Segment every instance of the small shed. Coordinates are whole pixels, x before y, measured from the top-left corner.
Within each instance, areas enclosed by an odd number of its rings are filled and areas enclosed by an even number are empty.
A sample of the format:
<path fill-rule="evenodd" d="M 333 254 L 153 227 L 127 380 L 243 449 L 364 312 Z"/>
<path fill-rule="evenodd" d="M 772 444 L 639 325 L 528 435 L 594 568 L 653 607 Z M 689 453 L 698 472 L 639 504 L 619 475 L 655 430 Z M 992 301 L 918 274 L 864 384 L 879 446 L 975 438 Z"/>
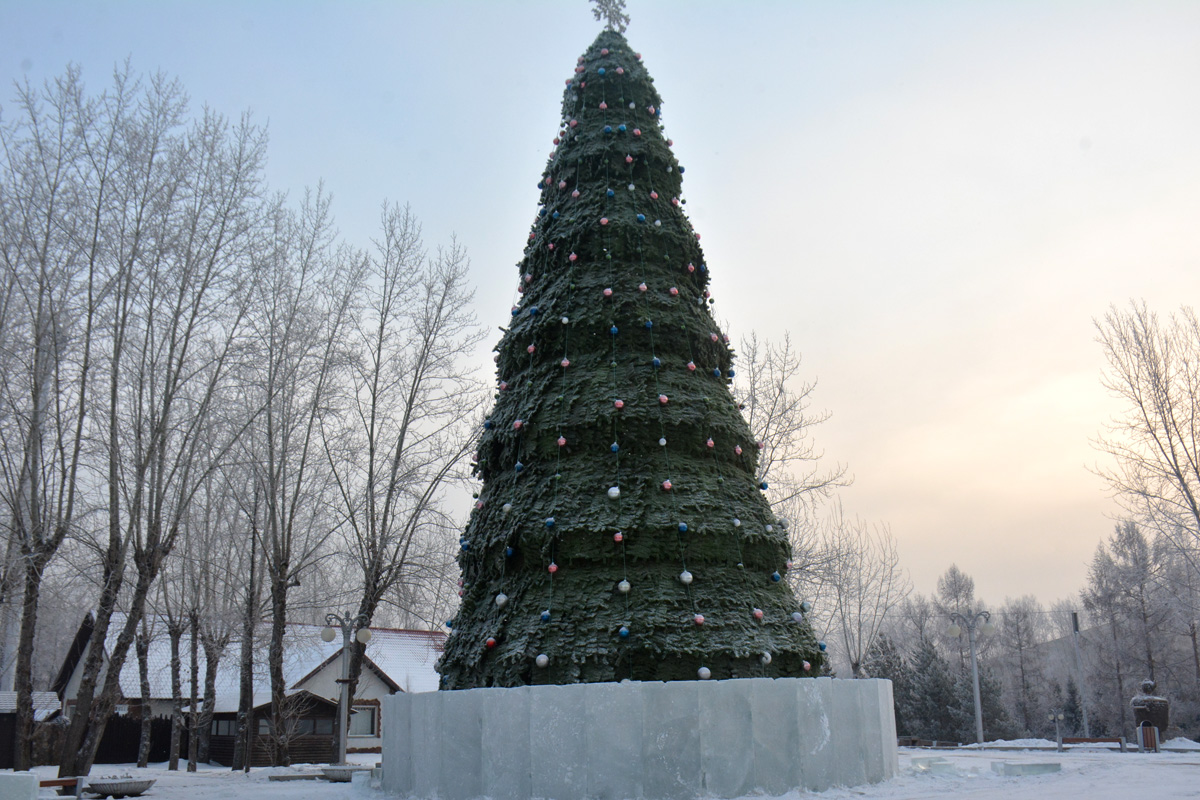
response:
<path fill-rule="evenodd" d="M 338 704 L 303 689 L 287 696 L 285 700 L 288 709 L 286 729 L 279 738 L 271 729 L 271 705 L 269 700 L 254 707 L 251 731 L 251 748 L 250 765 L 256 767 L 276 764 L 276 753 L 282 738 L 286 737 L 291 763 L 331 763 L 336 760 L 337 746 L 335 731 Z M 237 730 L 237 711 L 221 711 L 214 714 L 212 734 L 210 740 L 210 761 L 226 766 L 232 766 Z"/>
<path fill-rule="evenodd" d="M 12 769 L 16 736 L 17 691 L 0 691 L 0 769 Z M 32 702 L 35 721 L 45 720 L 61 710 L 61 704 L 57 695 L 53 692 L 33 692 Z"/>

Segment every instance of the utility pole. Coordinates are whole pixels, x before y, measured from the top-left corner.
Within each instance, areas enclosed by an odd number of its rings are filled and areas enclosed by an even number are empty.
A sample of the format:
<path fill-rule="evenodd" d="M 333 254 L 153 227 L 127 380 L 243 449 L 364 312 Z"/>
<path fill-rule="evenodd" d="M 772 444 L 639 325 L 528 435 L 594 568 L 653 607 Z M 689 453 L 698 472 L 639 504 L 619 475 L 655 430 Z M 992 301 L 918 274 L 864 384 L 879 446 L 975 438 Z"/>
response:
<path fill-rule="evenodd" d="M 994 628 L 990 622 L 990 613 L 986 611 L 972 612 L 968 610 L 965 615 L 955 612 L 950 615 L 952 624 L 947 632 L 952 636 L 956 637 L 960 635 L 963 629 L 967 630 L 970 649 L 972 671 L 976 729 L 976 741 L 981 744 L 984 742 L 981 695 L 977 662 L 976 635 L 977 626 L 981 633 L 990 633 Z"/>

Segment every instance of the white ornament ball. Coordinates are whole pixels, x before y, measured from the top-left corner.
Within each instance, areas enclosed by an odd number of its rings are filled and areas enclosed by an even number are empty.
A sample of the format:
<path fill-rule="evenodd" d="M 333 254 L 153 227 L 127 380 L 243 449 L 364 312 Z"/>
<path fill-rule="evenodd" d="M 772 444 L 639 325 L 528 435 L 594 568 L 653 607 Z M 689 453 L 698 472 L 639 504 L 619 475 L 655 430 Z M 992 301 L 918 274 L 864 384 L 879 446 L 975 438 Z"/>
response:
<path fill-rule="evenodd" d="M 685 585 L 693 583 L 693 575 L 690 571 L 684 570 L 679 577 L 680 581 Z"/>
<path fill-rule="evenodd" d="M 505 503 L 502 507 L 502 512 L 506 514 L 510 513 L 512 509 L 512 503 Z"/>
<path fill-rule="evenodd" d="M 569 324 L 569 318 L 565 316 L 564 315 L 561 319 L 561 324 L 565 325 Z"/>
<path fill-rule="evenodd" d="M 734 527 L 740 527 L 741 525 L 741 521 L 739 518 L 735 518 L 734 517 L 733 522 Z"/>
<path fill-rule="evenodd" d="M 763 665 L 769 665 L 772 661 L 772 655 L 768 652 L 763 652 L 763 653 L 760 659 Z"/>
<path fill-rule="evenodd" d="M 798 612 L 793 612 L 792 617 L 794 621 L 798 623 L 803 622 L 805 616 L 801 612 L 797 611 Z"/>
<path fill-rule="evenodd" d="M 609 498 L 614 500 L 620 498 L 620 487 L 614 486 L 609 488 L 607 493 Z"/>
<path fill-rule="evenodd" d="M 659 438 L 658 442 L 660 446 L 666 446 L 667 442 L 667 441 L 664 436 L 664 438 Z"/>
<path fill-rule="evenodd" d="M 618 589 L 621 593 L 625 594 L 629 592 L 631 588 L 631 584 L 626 580 L 622 580 L 618 585 Z"/>
<path fill-rule="evenodd" d="M 698 678 L 701 680 L 709 680 L 711 677 L 711 671 L 706 667 L 700 667 L 697 672 Z"/>
<path fill-rule="evenodd" d="M 508 601 L 507 595 L 503 593 L 498 593 L 495 598 L 495 602 L 498 607 L 502 607 L 506 605 Z"/>
<path fill-rule="evenodd" d="M 549 663 L 549 657 L 545 654 L 539 654 L 535 659 L 535 664 L 540 668 L 545 668 Z"/>
<path fill-rule="evenodd" d="M 765 526 L 765 528 L 766 532 L 771 533 L 774 529 L 773 525 L 769 524 Z"/>

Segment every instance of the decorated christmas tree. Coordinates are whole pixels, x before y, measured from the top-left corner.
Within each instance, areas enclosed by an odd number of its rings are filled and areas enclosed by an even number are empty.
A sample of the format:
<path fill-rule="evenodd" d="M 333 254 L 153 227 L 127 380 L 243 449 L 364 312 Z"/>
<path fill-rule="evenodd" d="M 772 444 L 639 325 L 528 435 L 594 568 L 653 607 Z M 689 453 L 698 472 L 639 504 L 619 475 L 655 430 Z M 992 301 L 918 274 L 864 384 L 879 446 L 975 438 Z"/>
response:
<path fill-rule="evenodd" d="M 708 272 L 697 234 L 681 208 L 682 173 L 661 126 L 661 100 L 646 69 L 618 31 L 600 33 L 567 81 L 555 150 L 538 182 L 542 197 L 519 270 L 520 301 L 497 348 L 498 393 L 479 442 L 475 472 L 483 482 L 461 543 L 462 601 L 439 666 L 443 689 L 607 681 L 806 676 L 818 675 L 824 659 L 800 604 L 785 579 L 791 550 L 784 522 L 774 516 L 755 477 L 758 448 L 730 390 L 734 354 L 709 309 Z"/>

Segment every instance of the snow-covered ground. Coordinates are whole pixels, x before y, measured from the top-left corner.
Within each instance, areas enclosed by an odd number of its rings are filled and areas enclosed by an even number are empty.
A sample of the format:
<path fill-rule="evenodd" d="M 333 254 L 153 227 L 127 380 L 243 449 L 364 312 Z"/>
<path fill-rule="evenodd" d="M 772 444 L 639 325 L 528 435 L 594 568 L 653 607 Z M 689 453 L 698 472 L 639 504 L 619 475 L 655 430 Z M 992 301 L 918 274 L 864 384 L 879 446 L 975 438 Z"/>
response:
<path fill-rule="evenodd" d="M 1171 751 L 1158 754 L 1123 753 L 1096 749 L 1076 749 L 1063 753 L 1047 750 L 967 749 L 935 751 L 905 748 L 900 749 L 900 776 L 894 780 L 873 786 L 834 789 L 818 794 L 793 793 L 786 797 L 819 800 L 925 800 L 932 797 L 960 800 L 1169 800 L 1200 797 L 1200 745 L 1186 740 L 1174 740 Z M 382 794 L 361 784 L 333 784 L 321 781 L 270 782 L 269 775 L 319 772 L 318 766 L 304 765 L 288 769 L 254 769 L 248 776 L 222 768 L 202 767 L 198 773 L 170 772 L 161 764 L 142 770 L 122 766 L 100 765 L 93 769 L 93 776 L 131 775 L 157 778 L 158 782 L 144 797 L 183 800 L 248 800 L 260 798 L 291 798 L 307 800 L 343 800 L 384 799 Z M 1036 776 L 1005 777 L 992 770 L 993 761 L 1019 764 L 1060 763 L 1062 772 Z M 1045 739 L 1004 743 L 1008 746 L 1052 746 Z M 54 768 L 47 767 L 37 770 L 45 777 L 53 777 Z M 361 763 L 371 763 L 372 756 L 351 757 Z M 928 759 L 943 760 L 930 766 Z"/>

